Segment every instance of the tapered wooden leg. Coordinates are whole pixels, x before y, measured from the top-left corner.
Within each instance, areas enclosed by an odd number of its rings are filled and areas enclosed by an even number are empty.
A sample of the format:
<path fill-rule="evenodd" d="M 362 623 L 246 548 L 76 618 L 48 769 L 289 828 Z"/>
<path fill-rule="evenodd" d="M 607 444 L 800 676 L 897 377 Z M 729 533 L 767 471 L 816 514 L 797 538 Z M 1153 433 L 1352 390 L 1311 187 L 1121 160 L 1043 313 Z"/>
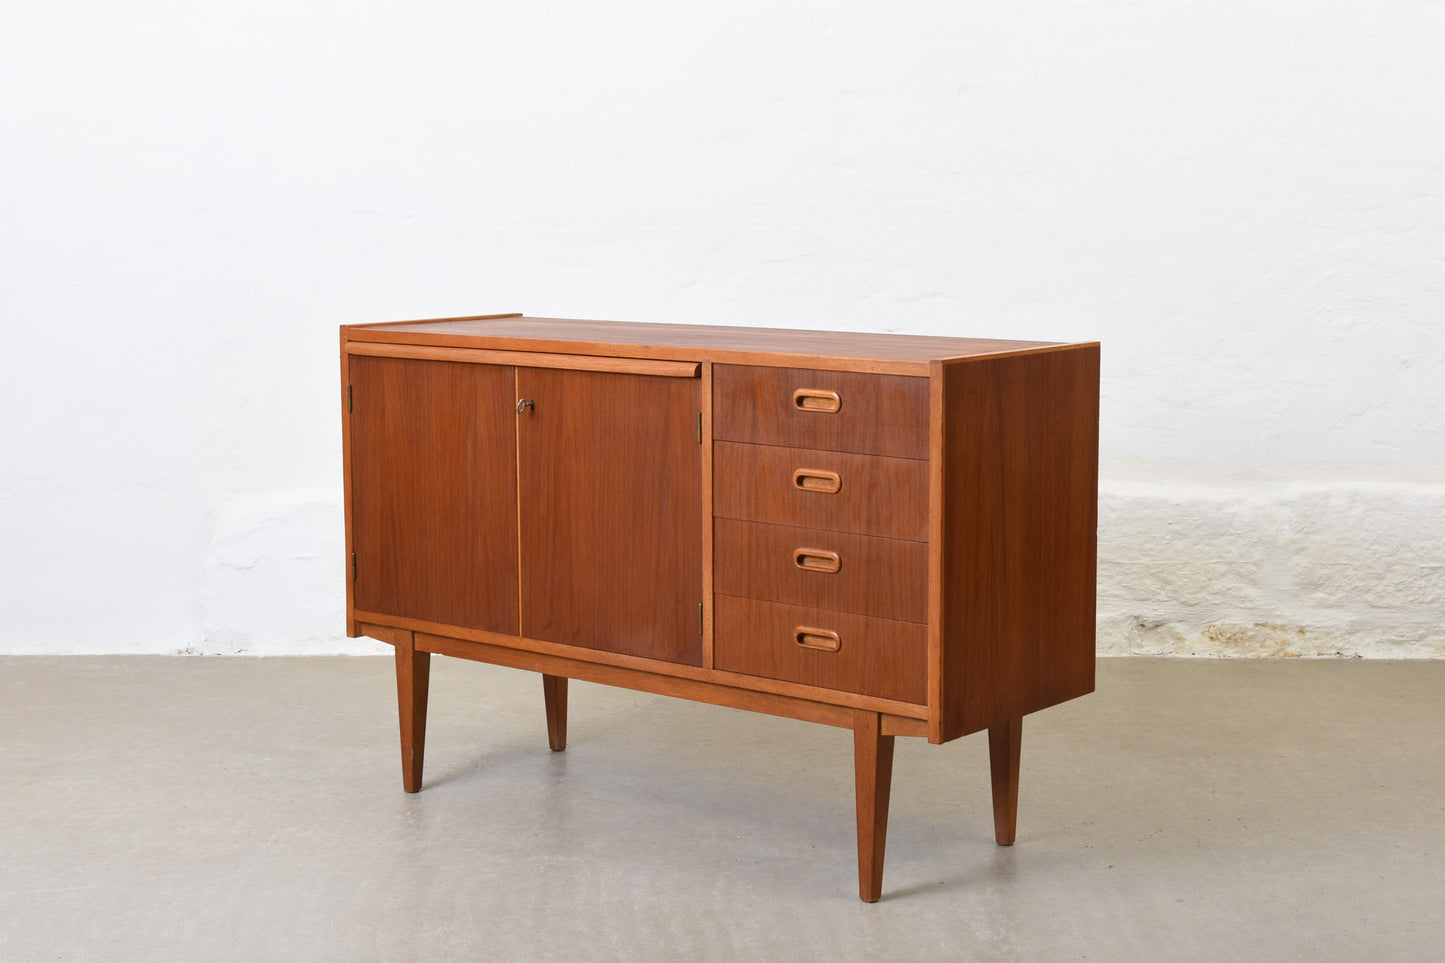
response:
<path fill-rule="evenodd" d="M 551 751 L 564 751 L 566 746 L 567 694 L 568 679 L 565 677 L 542 674 L 549 744 Z"/>
<path fill-rule="evenodd" d="M 1003 846 L 1012 845 L 1015 839 L 1018 795 L 1022 718 L 1016 718 L 988 729 L 995 833 L 997 844 Z"/>
<path fill-rule="evenodd" d="M 854 730 L 859 889 L 860 899 L 872 903 L 880 898 L 884 861 L 894 744 L 894 736 L 882 734 L 881 717 L 878 713 L 859 711 L 855 713 Z"/>
<path fill-rule="evenodd" d="M 420 790 L 422 778 L 429 679 L 430 653 L 415 650 L 413 633 L 409 631 L 398 631 L 394 640 L 404 789 L 411 794 Z"/>

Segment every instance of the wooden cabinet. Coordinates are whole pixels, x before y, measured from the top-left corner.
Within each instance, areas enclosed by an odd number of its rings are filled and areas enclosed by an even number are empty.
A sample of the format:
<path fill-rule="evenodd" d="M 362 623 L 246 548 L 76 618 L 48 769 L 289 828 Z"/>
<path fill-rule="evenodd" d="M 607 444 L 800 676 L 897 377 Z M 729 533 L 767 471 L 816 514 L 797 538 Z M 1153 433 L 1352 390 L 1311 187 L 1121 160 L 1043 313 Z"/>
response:
<path fill-rule="evenodd" d="M 582 679 L 849 728 L 854 733 L 861 898 L 875 901 L 880 891 L 893 741 L 900 734 L 939 743 L 988 730 L 998 843 L 1013 841 L 1022 716 L 1093 689 L 1098 383 L 1098 345 L 577 321 L 505 315 L 344 327 L 341 331 L 348 564 L 348 634 L 372 636 L 395 646 L 405 789 L 421 788 L 429 659 L 434 652 L 541 672 L 550 747 L 565 747 L 566 680 Z"/>

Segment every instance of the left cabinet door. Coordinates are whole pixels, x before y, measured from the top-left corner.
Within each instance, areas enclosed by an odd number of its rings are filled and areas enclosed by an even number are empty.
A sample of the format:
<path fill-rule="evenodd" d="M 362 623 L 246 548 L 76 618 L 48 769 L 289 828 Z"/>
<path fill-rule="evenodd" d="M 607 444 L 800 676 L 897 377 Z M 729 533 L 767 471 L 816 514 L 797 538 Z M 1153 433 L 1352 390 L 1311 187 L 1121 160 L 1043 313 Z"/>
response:
<path fill-rule="evenodd" d="M 355 609 L 515 635 L 518 631 L 515 369 L 511 366 L 356 356 L 350 358 L 351 409 L 350 428 Z"/>

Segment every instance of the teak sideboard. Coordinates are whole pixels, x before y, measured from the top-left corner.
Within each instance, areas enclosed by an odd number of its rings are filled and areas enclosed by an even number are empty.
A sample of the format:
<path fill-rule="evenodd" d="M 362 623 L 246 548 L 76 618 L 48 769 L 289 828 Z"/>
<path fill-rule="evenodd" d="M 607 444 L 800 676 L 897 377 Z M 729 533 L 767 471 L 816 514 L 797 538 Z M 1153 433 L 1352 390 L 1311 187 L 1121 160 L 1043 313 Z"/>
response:
<path fill-rule="evenodd" d="M 586 680 L 852 729 L 855 750 L 859 890 L 866 902 L 880 897 L 894 738 L 913 735 L 938 744 L 987 729 L 997 843 L 1014 842 L 1022 717 L 1094 689 L 1099 345 L 494 316 L 348 326 L 341 328 L 348 632 L 394 645 L 405 791 L 421 787 L 430 655 L 434 653 L 540 672 L 550 749 L 564 749 L 568 678 Z"/>

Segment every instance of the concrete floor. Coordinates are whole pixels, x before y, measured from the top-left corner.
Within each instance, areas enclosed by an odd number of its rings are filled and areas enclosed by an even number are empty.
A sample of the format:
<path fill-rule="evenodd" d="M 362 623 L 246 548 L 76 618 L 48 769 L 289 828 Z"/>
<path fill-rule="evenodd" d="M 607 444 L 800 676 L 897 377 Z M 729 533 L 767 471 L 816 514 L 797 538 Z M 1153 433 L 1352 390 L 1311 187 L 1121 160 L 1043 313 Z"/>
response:
<path fill-rule="evenodd" d="M 1445 662 L 1101 660 L 1098 693 L 1026 719 L 1017 846 L 993 845 L 984 736 L 940 747 L 899 739 L 883 900 L 871 906 L 857 901 L 850 740 L 846 731 L 573 682 L 569 751 L 548 752 L 538 676 L 435 658 L 425 788 L 418 796 L 401 792 L 390 659 L 44 658 L 0 658 L 0 960 L 526 960 L 533 959 L 786 960 L 1384 960 L 1441 959 L 1445 939 Z"/>

